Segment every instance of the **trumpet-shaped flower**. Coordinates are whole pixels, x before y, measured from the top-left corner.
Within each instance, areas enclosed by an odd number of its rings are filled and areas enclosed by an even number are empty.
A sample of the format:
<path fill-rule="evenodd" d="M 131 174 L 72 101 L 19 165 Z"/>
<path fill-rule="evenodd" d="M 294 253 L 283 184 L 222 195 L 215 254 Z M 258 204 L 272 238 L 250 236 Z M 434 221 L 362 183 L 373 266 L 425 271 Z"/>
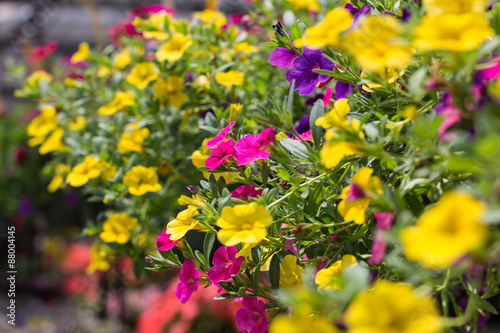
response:
<path fill-rule="evenodd" d="M 103 232 L 100 233 L 100 238 L 104 241 L 109 243 L 114 242 L 121 244 L 125 244 L 129 241 L 131 236 L 130 231 L 132 228 L 136 226 L 138 222 L 137 218 L 131 216 L 125 213 L 115 213 L 106 220 L 103 225 Z"/>
<path fill-rule="evenodd" d="M 338 206 L 338 212 L 343 216 L 345 221 L 353 221 L 357 224 L 363 224 L 365 221 L 365 213 L 368 206 L 375 196 L 382 193 L 382 187 L 380 179 L 376 176 L 372 176 L 373 169 L 365 167 L 362 167 L 352 178 L 350 184 L 342 190 L 341 195 L 342 200 Z"/>
<path fill-rule="evenodd" d="M 144 152 L 143 144 L 144 140 L 150 136 L 150 131 L 146 128 L 139 128 L 137 124 L 129 124 L 125 126 L 126 132 L 122 134 L 122 135 L 118 144 L 118 151 L 122 154 L 133 151 L 140 153 Z"/>
<path fill-rule="evenodd" d="M 267 208 L 258 206 L 256 202 L 251 202 L 253 203 L 242 205 L 237 205 L 233 207 L 226 206 L 222 209 L 221 216 L 218 220 L 217 225 L 222 228 L 219 230 L 217 235 L 220 242 L 227 246 L 232 246 L 241 243 L 245 243 L 256 244 L 263 240 L 267 235 L 267 231 L 266 227 L 272 225 L 273 219 Z"/>
<path fill-rule="evenodd" d="M 165 79 L 164 78 L 160 78 L 154 83 L 152 87 L 154 94 L 153 100 L 159 100 L 163 103 L 167 103 L 167 105 L 172 106 L 179 108 L 188 100 L 187 95 L 183 92 L 184 86 L 184 82 L 181 77 L 175 76 L 170 76 Z"/>
<path fill-rule="evenodd" d="M 174 63 L 182 58 L 187 49 L 191 46 L 192 42 L 190 35 L 184 35 L 179 33 L 175 33 L 172 37 L 167 43 L 163 44 L 160 48 L 155 54 L 156 59 L 161 62 L 167 61 L 170 63 Z"/>
<path fill-rule="evenodd" d="M 369 260 L 370 263 L 379 264 L 382 260 L 385 254 L 386 246 L 387 244 L 383 237 L 383 232 L 391 229 L 391 222 L 394 217 L 394 215 L 388 212 L 384 212 L 382 213 L 376 213 L 374 214 L 377 219 L 377 230 L 376 234 L 375 239 L 372 246 L 372 255 Z"/>
<path fill-rule="evenodd" d="M 335 262 L 329 267 L 324 269 L 319 270 L 317 274 L 315 279 L 315 283 L 319 285 L 319 290 L 329 290 L 329 291 L 342 289 L 342 275 L 346 270 L 354 267 L 358 265 L 355 257 L 351 255 L 347 254 L 342 257 L 342 259 Z"/>
<path fill-rule="evenodd" d="M 201 230 L 205 227 L 197 220 L 193 219 L 193 217 L 199 215 L 199 212 L 196 206 L 190 204 L 187 209 L 179 213 L 176 218 L 168 223 L 167 227 L 167 231 L 170 236 L 170 240 L 178 240 L 182 238 L 190 230 Z"/>
<path fill-rule="evenodd" d="M 266 333 L 268 326 L 268 322 L 265 311 L 265 303 L 255 297 L 244 297 L 242 303 L 242 308 L 237 311 L 236 316 L 237 323 L 239 328 L 250 333 Z"/>
<path fill-rule="evenodd" d="M 216 74 L 215 73 L 215 78 L 218 83 L 229 89 L 232 85 L 237 86 L 242 86 L 244 82 L 244 73 L 237 71 L 232 70 L 228 72 L 220 72 Z"/>
<path fill-rule="evenodd" d="M 286 76 L 287 81 L 291 83 L 295 80 L 295 90 L 299 90 L 299 94 L 303 96 L 312 94 L 319 83 L 324 83 L 331 79 L 330 75 L 316 73 L 312 70 L 318 69 L 330 71 L 334 69 L 334 64 L 325 57 L 323 55 L 322 50 L 315 50 L 304 48 L 304 53 L 294 60 L 293 64 L 294 68 L 287 71 Z"/>
<path fill-rule="evenodd" d="M 158 182 L 158 176 L 153 167 L 135 166 L 125 174 L 123 181 L 124 185 L 128 188 L 130 194 L 139 196 L 144 194 L 148 192 L 156 192 L 161 190 L 162 186 Z"/>
<path fill-rule="evenodd" d="M 236 247 L 237 246 L 225 247 L 224 246 L 217 249 L 214 255 L 213 262 L 213 267 L 209 270 L 207 275 L 209 280 L 217 286 L 219 281 L 230 281 L 234 275 L 236 275 L 240 272 L 240 268 L 241 264 L 244 260 L 244 256 L 236 256 L 238 251 Z"/>
<path fill-rule="evenodd" d="M 328 46 L 339 48 L 341 39 L 340 40 L 341 33 L 348 29 L 351 24 L 352 16 L 350 12 L 343 8 L 336 8 L 326 13 L 324 20 L 320 23 L 307 29 L 303 42 L 305 46 L 312 48 L 322 48 Z"/>
<path fill-rule="evenodd" d="M 400 234 L 404 253 L 409 260 L 416 261 L 426 267 L 443 269 L 451 266 L 469 252 L 478 250 L 486 241 L 488 237 L 488 228 L 480 222 L 481 215 L 485 212 L 485 207 L 480 201 L 466 193 L 457 191 L 446 192 L 437 203 L 419 218 L 415 226 L 404 229 Z"/>
<path fill-rule="evenodd" d="M 243 109 L 243 105 L 238 103 L 234 104 L 231 104 L 230 107 L 230 112 L 229 116 L 228 121 L 233 122 L 242 111 Z"/>
<path fill-rule="evenodd" d="M 370 289 L 357 295 L 347 309 L 345 317 L 345 321 L 349 328 L 349 332 L 376 332 L 397 333 L 401 332 L 410 333 L 436 333 L 441 332 L 442 327 L 442 323 L 437 306 L 430 296 L 416 291 L 411 285 L 383 280 L 376 283 L 373 289 Z"/>
<path fill-rule="evenodd" d="M 90 55 L 90 48 L 88 43 L 84 42 L 83 42 L 79 44 L 79 46 L 78 51 L 72 55 L 71 60 L 70 60 L 72 64 L 75 64 L 89 59 Z"/>
<path fill-rule="evenodd" d="M 178 240 L 173 240 L 171 239 L 171 235 L 167 233 L 167 228 L 164 228 L 161 233 L 157 236 L 156 245 L 159 251 L 167 251 L 175 247 L 178 242 Z"/>
<path fill-rule="evenodd" d="M 71 186 L 75 187 L 79 187 L 87 183 L 91 179 L 97 178 L 101 173 L 101 167 L 100 162 L 98 159 L 91 156 L 87 156 L 82 163 L 76 165 L 66 177 L 66 182 L 70 184 Z"/>
<path fill-rule="evenodd" d="M 212 139 L 208 141 L 207 140 L 206 147 L 207 149 L 211 149 L 215 147 L 226 140 L 228 134 L 231 130 L 232 128 L 235 124 L 234 120 L 233 122 L 232 122 L 228 125 Z"/>
<path fill-rule="evenodd" d="M 223 142 L 211 152 L 211 156 L 206 160 L 205 165 L 208 168 L 213 171 L 214 170 L 223 163 L 227 161 L 231 157 L 235 156 L 236 152 L 234 145 L 234 140 L 228 140 L 230 141 Z"/>
<path fill-rule="evenodd" d="M 98 113 L 100 116 L 105 115 L 114 115 L 116 112 L 121 110 L 128 106 L 135 104 L 135 97 L 133 93 L 129 92 L 117 92 L 113 100 L 109 103 L 103 106 L 98 109 Z"/>
<path fill-rule="evenodd" d="M 297 264 L 297 259 L 295 255 L 286 255 L 283 260 L 283 263 L 280 263 L 280 285 L 286 289 L 290 288 L 294 288 L 300 285 L 302 281 L 303 275 L 304 277 L 303 267 Z"/>
<path fill-rule="evenodd" d="M 339 99 L 335 101 L 334 105 L 334 109 L 327 113 L 322 117 L 318 118 L 315 123 L 317 126 L 321 126 L 327 129 L 333 127 L 339 128 L 343 128 L 347 126 L 349 122 L 346 118 L 346 114 L 350 112 L 350 108 L 348 102 L 348 100 L 344 98 L 345 99 Z"/>
<path fill-rule="evenodd" d="M 424 17 L 420 23 L 414 30 L 415 38 L 414 42 L 416 47 L 422 51 L 434 50 L 463 51 L 470 51 L 475 49 L 489 38 L 495 35 L 488 22 L 484 14 L 469 13 L 460 15 L 452 14 L 444 14 L 436 16 Z"/>
<path fill-rule="evenodd" d="M 238 166 L 247 164 L 251 162 L 255 161 L 259 159 L 267 159 L 270 154 L 266 149 L 275 140 L 276 134 L 275 130 L 272 128 L 268 128 L 263 130 L 263 132 L 257 135 L 248 135 L 242 138 L 237 142 L 235 146 L 236 152 L 236 157 L 238 161 Z"/>
<path fill-rule="evenodd" d="M 127 82 L 135 86 L 140 89 L 143 89 L 147 87 L 151 81 L 157 80 L 159 73 L 155 66 L 154 62 L 147 62 L 145 63 L 140 63 L 136 65 L 132 68 L 131 72 L 127 78 Z"/>
<path fill-rule="evenodd" d="M 198 290 L 199 282 L 199 272 L 196 268 L 196 264 L 192 261 L 188 259 L 186 259 L 183 264 L 179 277 L 180 281 L 175 291 L 175 295 L 183 304 L 187 302 L 193 293 Z"/>
<path fill-rule="evenodd" d="M 262 194 L 263 190 L 261 189 L 256 189 L 253 185 L 247 184 L 239 187 L 233 191 L 229 192 L 231 193 L 231 197 L 236 198 L 247 201 L 249 197 L 256 197 Z"/>

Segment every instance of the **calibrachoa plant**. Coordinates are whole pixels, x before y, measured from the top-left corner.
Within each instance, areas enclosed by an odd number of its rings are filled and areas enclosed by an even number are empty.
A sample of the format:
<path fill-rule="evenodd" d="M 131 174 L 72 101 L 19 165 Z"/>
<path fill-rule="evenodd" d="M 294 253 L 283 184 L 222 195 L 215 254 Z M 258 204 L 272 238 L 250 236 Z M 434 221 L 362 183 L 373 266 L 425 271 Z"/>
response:
<path fill-rule="evenodd" d="M 476 332 L 490 314 L 498 314 L 489 299 L 499 294 L 500 214 L 499 129 L 500 79 L 500 8 L 487 0 L 436 0 L 410 1 L 352 0 L 343 7 L 339 1 L 254 1 L 255 11 L 234 27 L 223 14 L 209 10 L 194 14 L 190 21 L 178 20 L 166 12 L 135 18 L 132 24 L 138 35 L 120 38 L 120 44 L 97 53 L 83 43 L 72 59 L 71 73 L 62 81 L 45 72 L 34 72 L 18 95 L 37 98 L 42 110 L 29 126 L 30 145 L 39 145 L 40 154 L 55 152 L 51 164 L 54 176 L 49 189 L 65 186 L 80 187 L 109 206 L 101 220 L 91 224 L 85 233 L 99 235 L 92 251 L 92 269 L 106 270 L 108 260 L 127 253 L 137 259 L 149 252 L 147 269 L 157 271 L 181 267 L 176 295 L 184 304 L 203 285 L 216 285 L 221 293 L 216 299 L 234 299 L 242 304 L 235 317 L 241 330 L 254 333 L 303 332 L 313 330 L 324 332 Z M 270 40 L 263 39 L 261 31 L 271 19 L 275 20 Z M 189 234 L 205 235 L 202 248 L 189 240 Z M 195 183 L 195 169 L 187 166 L 188 159 L 205 179 Z M 151 253 L 150 239 L 157 233 L 157 252 Z M 176 200 L 184 209 L 173 214 Z"/>

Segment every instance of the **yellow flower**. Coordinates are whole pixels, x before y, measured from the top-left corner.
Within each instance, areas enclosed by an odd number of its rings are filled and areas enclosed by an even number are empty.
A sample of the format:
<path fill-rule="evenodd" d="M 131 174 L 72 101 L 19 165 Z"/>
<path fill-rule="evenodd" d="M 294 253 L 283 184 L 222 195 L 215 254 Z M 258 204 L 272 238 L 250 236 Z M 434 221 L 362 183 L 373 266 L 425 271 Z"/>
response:
<path fill-rule="evenodd" d="M 63 164 L 59 164 L 55 166 L 54 171 L 55 175 L 47 187 L 47 191 L 50 193 L 54 192 L 62 186 L 64 182 L 64 178 L 69 171 L 70 171 L 70 167 L 67 165 Z"/>
<path fill-rule="evenodd" d="M 160 41 L 168 39 L 170 35 L 169 30 L 170 23 L 174 20 L 170 13 L 163 12 L 159 12 L 150 15 L 148 20 L 145 20 L 137 16 L 133 22 L 133 26 L 139 27 L 144 26 L 148 30 L 142 31 L 144 38 L 149 39 L 154 39 Z"/>
<path fill-rule="evenodd" d="M 110 74 L 111 72 L 111 67 L 110 67 L 107 65 L 100 65 L 98 70 L 97 72 L 97 76 L 100 78 L 104 77 Z"/>
<path fill-rule="evenodd" d="M 64 145 L 61 139 L 65 131 L 61 128 L 56 128 L 52 133 L 39 148 L 39 152 L 42 156 L 50 152 L 57 151 L 58 151 L 64 148 Z"/>
<path fill-rule="evenodd" d="M 34 87 L 38 86 L 41 81 L 44 81 L 46 83 L 51 83 L 53 79 L 52 75 L 42 70 L 37 70 L 32 73 L 26 80 L 28 86 L 33 87 Z"/>
<path fill-rule="evenodd" d="M 296 10 L 304 9 L 317 12 L 320 10 L 320 7 L 317 1 L 318 0 L 289 0 L 287 1 L 293 5 L 293 9 Z"/>
<path fill-rule="evenodd" d="M 148 192 L 156 192 L 161 190 L 162 186 L 158 182 L 158 177 L 156 171 L 151 167 L 137 166 L 134 167 L 125 174 L 123 182 L 128 189 L 131 194 L 139 196 L 144 194 Z"/>
<path fill-rule="evenodd" d="M 79 44 L 78 52 L 77 50 L 76 54 L 75 52 L 71 58 L 71 63 L 75 64 L 82 61 L 88 60 L 90 55 L 90 51 L 89 44 L 85 42 L 83 42 Z"/>
<path fill-rule="evenodd" d="M 107 271 L 111 265 L 107 259 L 108 253 L 107 247 L 102 244 L 94 243 L 92 247 L 90 257 L 91 255 L 91 260 L 87 269 L 87 274 L 91 274 L 98 270 L 101 271 Z"/>
<path fill-rule="evenodd" d="M 351 179 L 350 184 L 342 190 L 341 195 L 342 200 L 338 206 L 338 211 L 344 218 L 345 222 L 353 221 L 357 224 L 363 224 L 365 221 L 365 213 L 368 206 L 375 196 L 382 193 L 382 187 L 380 179 L 376 176 L 372 176 L 373 169 L 365 167 L 362 167 Z"/>
<path fill-rule="evenodd" d="M 286 255 L 283 260 L 283 263 L 280 263 L 280 285 L 284 288 L 293 288 L 298 286 L 301 284 L 304 273 L 303 272 L 303 267 L 297 264 L 297 259 L 295 255 Z"/>
<path fill-rule="evenodd" d="M 194 85 L 200 88 L 204 89 L 208 89 L 210 86 L 210 82 L 207 76 L 203 75 L 201 75 L 194 80 Z"/>
<path fill-rule="evenodd" d="M 358 154 L 360 151 L 359 147 L 355 144 L 350 142 L 334 141 L 332 142 L 330 141 L 338 136 L 330 130 L 328 130 L 325 134 L 327 141 L 323 146 L 320 153 L 321 158 L 321 162 L 327 169 L 331 169 L 336 167 L 341 161 L 345 156 Z"/>
<path fill-rule="evenodd" d="M 230 112 L 228 121 L 230 122 L 234 121 L 239 114 L 240 114 L 243 109 L 243 105 L 238 103 L 236 104 L 231 104 L 230 107 Z"/>
<path fill-rule="evenodd" d="M 236 51 L 241 52 L 249 53 L 250 54 L 254 53 L 259 52 L 260 49 L 258 47 L 251 45 L 247 42 L 240 42 L 242 43 L 238 43 L 235 47 Z"/>
<path fill-rule="evenodd" d="M 52 131 L 57 128 L 57 116 L 56 109 L 51 106 L 45 106 L 41 111 L 39 115 L 32 120 L 29 124 L 27 128 L 27 132 L 29 136 L 38 137 L 42 137 L 44 139 L 46 135 Z M 33 146 L 40 143 L 34 144 L 33 145 L 30 141 L 30 145 Z"/>
<path fill-rule="evenodd" d="M 480 219 L 485 210 L 484 205 L 477 199 L 464 192 L 453 191 L 445 193 L 437 203 L 419 218 L 415 226 L 404 229 L 400 234 L 401 241 L 405 255 L 409 260 L 416 261 L 426 267 L 444 269 L 452 265 L 469 252 L 478 250 L 486 242 L 488 235 L 488 230 L 486 226 L 480 223 Z"/>
<path fill-rule="evenodd" d="M 132 61 L 131 54 L 129 50 L 128 49 L 124 49 L 117 53 L 116 53 L 114 61 L 113 68 L 115 70 L 121 70 L 131 63 Z"/>
<path fill-rule="evenodd" d="M 175 76 L 169 76 L 167 79 L 160 78 L 156 81 L 152 87 L 154 94 L 153 100 L 159 100 L 163 103 L 168 102 L 168 106 L 173 106 L 179 108 L 188 101 L 187 95 L 183 91 L 184 87 L 184 83 L 181 77 Z"/>
<path fill-rule="evenodd" d="M 338 332 L 334 325 L 326 317 L 320 316 L 299 316 L 293 315 L 290 317 L 285 315 L 281 315 L 271 321 L 269 331 L 269 333 L 298 333 L 311 332 L 332 333 L 336 333 Z"/>
<path fill-rule="evenodd" d="M 494 32 L 490 27 L 485 15 L 473 13 L 459 15 L 455 14 L 445 14 L 434 16 L 424 17 L 420 23 L 414 30 L 415 39 L 414 41 L 415 47 L 422 51 L 434 50 L 463 51 L 467 51 L 474 50 L 490 37 L 494 36 Z"/>
<path fill-rule="evenodd" d="M 193 165 L 198 168 L 199 167 L 203 167 L 205 166 L 205 162 L 208 158 L 202 151 L 198 150 L 194 152 L 193 151 L 192 157 L 191 155 Z M 227 185 L 228 184 L 232 184 L 235 177 L 235 173 L 231 172 L 223 172 L 221 173 L 213 173 L 217 181 L 220 177 L 223 177 Z M 207 179 L 209 178 L 210 173 L 203 172 L 203 176 Z"/>
<path fill-rule="evenodd" d="M 414 105 L 408 105 L 402 110 L 401 115 L 406 119 L 410 119 L 411 121 L 415 121 L 417 118 L 418 113 L 416 112 L 418 111 L 416 106 Z"/>
<path fill-rule="evenodd" d="M 116 175 L 118 170 L 117 166 L 109 162 L 103 161 L 100 162 L 101 172 L 101 176 L 103 180 L 107 182 L 108 181 L 115 178 Z"/>
<path fill-rule="evenodd" d="M 105 115 L 114 115 L 116 112 L 121 110 L 128 106 L 135 104 L 135 96 L 130 92 L 117 92 L 113 100 L 109 103 L 103 106 L 98 109 L 98 113 L 100 116 Z"/>
<path fill-rule="evenodd" d="M 375 73 L 384 74 L 387 68 L 399 70 L 406 68 L 412 59 L 412 55 L 410 47 L 401 38 L 402 27 L 395 18 L 387 16 L 368 16 L 361 24 L 359 28 L 353 31 L 347 35 L 344 45 L 349 52 L 355 57 L 362 69 Z"/>
<path fill-rule="evenodd" d="M 484 14 L 486 10 L 489 0 L 423 0 L 422 2 L 425 9 L 426 9 L 427 15 L 432 16 L 444 14 L 458 14 L 475 13 Z"/>
<path fill-rule="evenodd" d="M 127 124 L 125 127 L 125 133 L 123 133 L 120 140 L 118 144 L 118 150 L 120 154 L 125 154 L 123 153 L 134 151 L 140 153 L 144 152 L 143 144 L 144 140 L 150 136 L 150 131 L 146 128 L 139 128 L 137 124 Z"/>
<path fill-rule="evenodd" d="M 173 172 L 174 172 L 174 166 L 164 160 L 162 160 L 159 165 L 157 169 L 158 174 L 159 174 L 164 177 L 165 177 Z"/>
<path fill-rule="evenodd" d="M 69 87 L 75 87 L 79 88 L 83 87 L 83 85 L 82 81 L 76 80 L 70 77 L 68 77 L 64 79 L 64 84 Z"/>
<path fill-rule="evenodd" d="M 227 88 L 230 88 L 232 85 L 239 86 L 243 85 L 244 81 L 244 73 L 237 71 L 231 70 L 231 71 L 224 73 L 225 72 L 220 72 L 214 75 L 217 82 L 221 84 Z"/>
<path fill-rule="evenodd" d="M 180 59 L 181 59 L 185 52 L 189 47 L 192 43 L 191 37 L 188 34 L 187 36 L 179 33 L 175 33 L 172 37 L 167 43 L 163 44 L 160 48 L 155 54 L 156 59 L 161 62 L 167 61 L 171 63 L 174 63 Z"/>
<path fill-rule="evenodd" d="M 114 242 L 121 244 L 125 244 L 129 241 L 131 236 L 130 231 L 132 228 L 136 226 L 138 222 L 137 218 L 131 216 L 125 213 L 115 213 L 106 220 L 103 225 L 103 232 L 100 233 L 100 238 L 104 241 L 109 243 Z"/>
<path fill-rule="evenodd" d="M 347 254 L 342 257 L 342 259 L 335 262 L 328 268 L 322 269 L 318 272 L 315 279 L 315 283 L 319 285 L 319 290 L 328 290 L 326 291 L 341 290 L 342 288 L 342 276 L 343 272 L 358 265 L 355 257 L 351 255 Z"/>
<path fill-rule="evenodd" d="M 232 246 L 241 243 L 247 243 L 256 244 L 263 240 L 267 235 L 267 227 L 271 225 L 274 220 L 268 210 L 264 207 L 259 207 L 255 201 L 249 204 L 239 205 L 232 207 L 227 206 L 222 209 L 221 216 L 218 220 L 217 225 L 222 228 L 219 230 L 217 235 L 220 242 L 226 246 Z"/>
<path fill-rule="evenodd" d="M 307 29 L 303 41 L 297 41 L 311 48 L 322 48 L 326 46 L 336 47 L 336 48 L 340 46 L 340 39 L 341 33 L 348 29 L 350 27 L 352 20 L 352 16 L 350 12 L 343 8 L 337 8 L 328 12 L 322 22 Z"/>
<path fill-rule="evenodd" d="M 322 117 L 318 118 L 315 123 L 316 126 L 321 126 L 327 129 L 333 127 L 339 128 L 343 128 L 348 125 L 349 121 L 345 118 L 346 114 L 350 112 L 350 108 L 348 103 L 348 99 L 344 98 L 343 99 L 339 99 L 335 101 L 334 105 L 334 109 L 329 112 Z"/>
<path fill-rule="evenodd" d="M 91 156 L 86 156 L 83 162 L 75 166 L 67 176 L 65 181 L 71 185 L 71 186 L 75 187 L 79 187 L 87 183 L 91 179 L 97 178 L 101 173 L 101 166 L 99 160 Z"/>
<path fill-rule="evenodd" d="M 200 214 L 195 205 L 189 205 L 187 209 L 179 213 L 175 219 L 171 221 L 167 224 L 167 233 L 170 234 L 170 240 L 177 240 L 181 238 L 190 230 L 201 230 L 205 228 L 199 221 L 192 218 L 193 217 Z"/>
<path fill-rule="evenodd" d="M 210 25 L 212 24 L 216 26 L 216 27 L 220 29 L 221 27 L 227 23 L 227 19 L 225 15 L 221 12 L 212 10 L 211 9 L 207 9 L 201 12 L 195 12 L 194 14 L 194 18 L 199 21 L 203 23 L 205 25 Z"/>
<path fill-rule="evenodd" d="M 86 120 L 84 116 L 77 116 L 74 120 L 74 121 L 69 124 L 69 129 L 73 131 L 78 131 L 84 129 L 86 125 Z"/>
<path fill-rule="evenodd" d="M 130 74 L 127 78 L 127 82 L 134 85 L 140 89 L 146 88 L 150 82 L 156 80 L 159 75 L 158 71 L 155 66 L 155 64 L 151 62 L 145 63 L 139 63 L 133 67 Z"/>
<path fill-rule="evenodd" d="M 357 295 L 346 311 L 345 320 L 351 333 L 436 333 L 441 332 L 442 327 L 442 323 L 437 306 L 430 296 L 424 294 L 420 294 L 410 285 L 383 280 L 376 283 L 374 288 Z"/>

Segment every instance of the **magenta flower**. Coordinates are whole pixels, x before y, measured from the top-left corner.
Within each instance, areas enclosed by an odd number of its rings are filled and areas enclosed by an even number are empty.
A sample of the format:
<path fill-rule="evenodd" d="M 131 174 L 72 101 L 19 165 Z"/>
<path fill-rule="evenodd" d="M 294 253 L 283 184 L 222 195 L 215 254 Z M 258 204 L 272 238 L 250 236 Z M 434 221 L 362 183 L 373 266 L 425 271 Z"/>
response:
<path fill-rule="evenodd" d="M 167 228 L 166 228 L 162 230 L 162 231 L 157 237 L 156 245 L 159 250 L 162 251 L 167 251 L 173 248 L 178 242 L 178 240 L 174 241 L 170 239 L 170 234 L 167 234 Z"/>
<path fill-rule="evenodd" d="M 265 333 L 268 327 L 268 323 L 267 318 L 265 312 L 265 303 L 255 297 L 245 297 L 242 302 L 242 308 L 237 311 L 236 316 L 237 323 L 239 328 L 250 333 Z"/>
<path fill-rule="evenodd" d="M 363 190 L 359 185 L 354 182 L 350 185 L 350 188 L 348 196 L 347 194 L 346 201 L 353 201 L 364 198 L 366 196 Z"/>
<path fill-rule="evenodd" d="M 194 292 L 197 291 L 199 283 L 199 273 L 194 262 L 188 259 L 186 259 L 183 264 L 180 274 L 180 282 L 177 286 L 175 293 L 176 298 L 181 300 L 181 303 L 186 303 Z"/>
<path fill-rule="evenodd" d="M 222 142 L 226 141 L 227 134 L 231 131 L 232 128 L 235 124 L 234 120 L 212 139 L 207 142 L 206 147 L 207 149 L 211 149 L 215 147 L 221 143 Z"/>
<path fill-rule="evenodd" d="M 236 152 L 234 145 L 234 140 L 228 140 L 230 141 L 223 142 L 217 147 L 213 150 L 210 157 L 206 160 L 205 165 L 208 168 L 213 171 L 214 170 L 223 163 L 227 161 L 230 157 L 235 156 Z"/>
<path fill-rule="evenodd" d="M 237 250 L 236 246 L 226 247 L 222 246 L 216 250 L 213 260 L 213 267 L 209 270 L 207 275 L 209 280 L 214 284 L 218 286 L 218 281 L 230 281 L 234 275 L 236 275 L 240 272 L 240 268 L 241 264 L 244 260 L 243 256 L 236 257 Z M 220 292 L 222 288 L 220 288 L 219 291 Z"/>
<path fill-rule="evenodd" d="M 384 212 L 382 213 L 375 213 L 377 220 L 377 230 L 374 242 L 372 248 L 372 255 L 369 260 L 370 263 L 379 264 L 382 260 L 385 254 L 387 242 L 383 238 L 383 230 L 390 230 L 391 226 L 391 222 L 394 217 L 394 215 L 388 212 Z"/>
<path fill-rule="evenodd" d="M 286 73 L 286 80 L 291 83 L 295 80 L 295 90 L 299 90 L 299 95 L 308 95 L 312 94 L 318 85 L 318 83 L 324 83 L 332 79 L 329 75 L 317 73 L 312 70 L 318 69 L 332 71 L 335 65 L 324 56 L 321 50 L 315 50 L 304 48 L 304 53 L 295 59 L 293 63 L 294 69 L 289 69 Z"/>
<path fill-rule="evenodd" d="M 233 191 L 229 192 L 231 193 L 231 197 L 240 199 L 246 201 L 248 201 L 249 196 L 250 197 L 256 197 L 262 194 L 263 190 L 261 189 L 256 189 L 254 186 L 247 184 L 239 187 Z"/>
<path fill-rule="evenodd" d="M 324 95 L 323 101 L 324 107 L 327 107 L 330 101 L 332 96 L 332 92 L 333 88 L 332 87 L 328 87 L 325 92 L 325 97 Z"/>
<path fill-rule="evenodd" d="M 279 66 L 281 69 L 292 68 L 294 60 L 298 57 L 294 51 L 292 50 L 280 47 L 276 47 L 276 49 L 270 54 L 269 59 L 271 65 L 275 66 Z"/>
<path fill-rule="evenodd" d="M 257 135 L 248 135 L 242 138 L 237 142 L 235 146 L 236 152 L 236 157 L 238 161 L 238 166 L 247 164 L 251 162 L 255 161 L 259 159 L 266 159 L 269 157 L 270 153 L 266 150 L 267 146 L 272 144 L 275 139 L 276 134 L 274 128 L 267 128 L 261 133 Z"/>
<path fill-rule="evenodd" d="M 476 73 L 476 75 L 480 80 L 489 81 L 493 80 L 499 77 L 500 77 L 500 58 L 496 58 L 494 62 L 492 62 L 490 66 L 481 70 Z"/>

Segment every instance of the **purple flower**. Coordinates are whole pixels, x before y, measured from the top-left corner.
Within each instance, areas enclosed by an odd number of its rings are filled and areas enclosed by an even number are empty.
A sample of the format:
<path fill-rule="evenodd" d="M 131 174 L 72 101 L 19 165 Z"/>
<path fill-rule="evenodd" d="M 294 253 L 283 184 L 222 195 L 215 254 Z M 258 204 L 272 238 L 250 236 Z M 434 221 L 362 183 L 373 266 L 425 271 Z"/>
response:
<path fill-rule="evenodd" d="M 372 255 L 369 260 L 370 263 L 379 264 L 382 260 L 385 254 L 386 247 L 387 243 L 383 238 L 383 230 L 390 230 L 391 226 L 391 222 L 394 217 L 394 215 L 388 212 L 381 213 L 375 213 L 377 220 L 377 230 L 374 242 L 372 248 Z"/>
<path fill-rule="evenodd" d="M 207 149 L 211 149 L 215 147 L 225 140 L 227 135 L 235 124 L 234 120 L 212 139 L 207 142 L 206 147 Z"/>
<path fill-rule="evenodd" d="M 180 282 L 177 286 L 175 293 L 176 297 L 181 300 L 181 303 L 186 303 L 194 292 L 197 291 L 199 283 L 199 273 L 194 262 L 186 258 L 182 267 L 180 274 Z"/>
<path fill-rule="evenodd" d="M 299 122 L 294 128 L 297 132 L 297 133 L 301 134 L 310 130 L 310 123 L 309 116 L 310 118 L 310 113 L 307 114 L 301 118 Z"/>
<path fill-rule="evenodd" d="M 282 69 L 288 68 L 292 68 L 294 60 L 298 57 L 294 51 L 289 49 L 279 47 L 275 47 L 277 48 L 270 54 L 269 59 L 270 63 L 274 66 L 278 66 Z"/>
<path fill-rule="evenodd" d="M 402 14 L 402 19 L 401 17 L 402 22 L 408 22 L 410 19 L 412 15 L 410 11 L 408 9 L 404 8 L 403 7 Z"/>
<path fill-rule="evenodd" d="M 320 99 L 322 99 L 324 98 L 324 94 L 320 93 L 312 97 L 308 98 L 304 104 L 306 106 L 314 106 L 315 102 Z"/>
<path fill-rule="evenodd" d="M 167 251 L 173 248 L 178 242 L 178 240 L 174 241 L 170 239 L 170 234 L 167 234 L 167 228 L 164 228 L 161 233 L 157 236 L 156 247 L 161 251 Z"/>
<path fill-rule="evenodd" d="M 240 268 L 241 264 L 244 260 L 243 256 L 236 257 L 237 250 L 236 246 L 226 247 L 222 246 L 216 250 L 213 260 L 213 267 L 209 270 L 207 275 L 209 280 L 214 284 L 218 286 L 218 281 L 230 281 L 234 275 L 236 275 L 240 272 Z M 222 288 L 218 290 L 220 292 Z"/>
<path fill-rule="evenodd" d="M 26 197 L 19 199 L 17 210 L 19 214 L 23 217 L 28 217 L 33 214 L 35 207 L 35 205 L 32 199 L 27 197 Z"/>
<path fill-rule="evenodd" d="M 349 33 L 354 27 L 355 27 L 357 23 L 362 17 L 367 16 L 370 14 L 371 7 L 367 5 L 364 5 L 361 9 L 357 11 L 353 18 L 350 26 L 348 30 Z"/>
<path fill-rule="evenodd" d="M 238 166 L 247 164 L 251 162 L 255 161 L 259 159 L 266 159 L 269 157 L 270 153 L 266 150 L 267 146 L 272 144 L 275 139 L 276 134 L 274 128 L 267 128 L 261 133 L 257 135 L 248 135 L 242 138 L 237 142 L 235 146 L 236 152 L 236 157 L 238 161 Z"/>
<path fill-rule="evenodd" d="M 262 194 L 263 190 L 261 189 L 257 189 L 252 185 L 247 184 L 239 187 L 233 191 L 229 192 L 231 193 L 231 197 L 236 198 L 247 201 L 249 197 L 256 197 Z"/>
<path fill-rule="evenodd" d="M 223 142 L 211 152 L 211 156 L 206 160 L 205 165 L 208 168 L 213 171 L 214 170 L 223 163 L 227 161 L 230 157 L 235 156 L 236 152 L 234 145 L 234 140 L 228 140 L 230 141 Z"/>
<path fill-rule="evenodd" d="M 295 80 L 295 90 L 299 90 L 299 94 L 303 96 L 312 94 L 319 83 L 327 82 L 331 77 L 327 75 L 317 73 L 312 70 L 318 69 L 330 71 L 334 69 L 334 64 L 325 57 L 323 55 L 321 50 L 312 50 L 304 47 L 304 52 L 302 55 L 295 59 L 293 63 L 294 69 L 289 69 L 286 73 L 286 80 L 291 83 Z"/>
<path fill-rule="evenodd" d="M 337 80 L 335 87 L 335 98 L 338 99 L 346 98 L 352 91 L 353 89 L 353 85 L 344 82 L 338 81 Z"/>
<path fill-rule="evenodd" d="M 349 186 L 349 193 L 347 197 L 346 196 L 346 201 L 353 201 L 364 198 L 366 196 L 363 190 L 359 185 L 354 182 Z"/>
<path fill-rule="evenodd" d="M 268 327 L 268 323 L 265 312 L 265 303 L 255 297 L 244 297 L 242 303 L 242 308 L 237 311 L 236 316 L 237 323 L 239 328 L 250 333 L 265 333 Z"/>

